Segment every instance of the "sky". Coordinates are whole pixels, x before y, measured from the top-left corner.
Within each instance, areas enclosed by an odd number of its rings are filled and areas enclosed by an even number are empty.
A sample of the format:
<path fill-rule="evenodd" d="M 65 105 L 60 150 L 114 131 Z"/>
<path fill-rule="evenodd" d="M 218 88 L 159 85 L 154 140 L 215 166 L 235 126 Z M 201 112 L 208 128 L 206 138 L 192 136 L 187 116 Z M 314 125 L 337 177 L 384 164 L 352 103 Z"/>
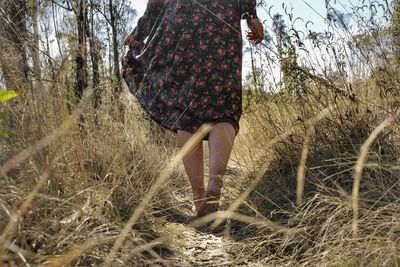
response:
<path fill-rule="evenodd" d="M 267 0 L 267 6 L 274 6 L 276 10 L 277 9 L 281 9 L 282 4 L 288 5 L 292 5 L 295 10 L 298 11 L 295 13 L 306 15 L 306 14 L 310 16 L 310 18 L 316 17 L 314 12 L 310 12 L 310 8 L 306 8 L 304 2 L 301 0 Z M 322 0 L 308 0 L 309 3 L 317 10 L 321 12 L 323 12 L 325 8 L 324 6 L 326 1 Z M 133 1 L 133 6 L 137 9 L 139 13 L 143 13 L 147 4 L 147 0 L 143 0 L 139 1 Z M 343 1 L 347 3 L 347 0 Z"/>
<path fill-rule="evenodd" d="M 307 32 L 305 26 L 305 22 L 310 21 L 314 22 L 308 25 L 308 29 L 317 32 L 324 32 L 327 26 L 324 22 L 324 18 L 326 14 L 325 0 L 265 0 L 266 6 L 257 8 L 258 15 L 261 20 L 265 22 L 267 32 L 271 32 L 271 18 L 274 14 L 279 13 L 287 20 L 288 16 L 285 15 L 285 10 L 293 15 L 293 19 L 299 17 L 304 19 L 303 21 L 297 20 L 295 24 L 295 28 Z M 360 0 L 333 0 L 329 2 L 337 9 L 345 13 L 351 12 L 352 5 L 358 5 Z M 137 10 L 138 15 L 136 20 L 142 15 L 145 10 L 147 4 L 147 0 L 133 1 L 132 2 L 133 7 Z M 243 70 L 244 74 L 248 73 L 251 69 L 250 64 L 250 55 L 245 52 L 243 60 Z M 242 22 L 242 27 L 243 33 L 247 30 L 247 26 L 244 20 Z M 133 21 L 131 28 L 135 27 L 136 21 Z M 245 46 L 249 44 L 245 40 Z"/>
<path fill-rule="evenodd" d="M 289 8 L 289 10 L 293 7 L 293 13 L 295 17 L 302 17 L 314 22 L 315 30 L 323 30 L 323 20 L 318 13 L 320 13 L 323 17 L 326 13 L 325 0 L 266 0 L 267 4 L 266 9 L 269 9 L 271 6 L 271 12 L 272 14 L 284 12 L 282 5 Z M 138 1 L 133 1 L 132 5 L 138 12 L 138 16 L 137 18 L 141 16 L 146 8 L 147 2 L 146 0 L 142 0 Z M 271 20 L 267 13 L 265 12 L 263 7 L 258 7 L 258 11 L 260 19 L 265 20 Z M 341 3 L 342 5 L 350 10 L 351 4 L 359 1 L 355 0 L 342 0 Z M 310 4 L 311 8 L 305 3 Z"/>

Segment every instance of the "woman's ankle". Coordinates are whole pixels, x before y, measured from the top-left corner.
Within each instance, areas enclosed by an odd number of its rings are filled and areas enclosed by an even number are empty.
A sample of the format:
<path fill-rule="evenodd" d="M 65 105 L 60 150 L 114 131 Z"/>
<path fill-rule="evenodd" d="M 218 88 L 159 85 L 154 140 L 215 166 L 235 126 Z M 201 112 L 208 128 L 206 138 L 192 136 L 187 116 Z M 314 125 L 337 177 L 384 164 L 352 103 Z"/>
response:
<path fill-rule="evenodd" d="M 204 190 L 193 191 L 193 201 L 196 208 L 199 208 L 201 204 L 205 197 L 205 190 L 203 189 Z"/>
<path fill-rule="evenodd" d="M 209 180 L 206 192 L 206 196 L 215 196 L 219 197 L 220 195 L 221 190 L 223 186 L 223 182 L 222 177 L 218 176 L 211 176 Z"/>
<path fill-rule="evenodd" d="M 213 198 L 211 199 L 219 199 L 221 194 L 221 188 L 208 188 L 206 192 L 205 193 L 205 198 L 209 199 Z"/>
<path fill-rule="evenodd" d="M 211 213 L 216 212 L 218 211 L 219 201 L 219 196 L 213 195 L 207 195 L 207 193 L 204 199 L 201 203 L 201 204 L 196 210 L 198 216 L 204 216 Z"/>
<path fill-rule="evenodd" d="M 193 196 L 194 200 L 203 199 L 205 195 L 205 192 L 206 194 L 204 187 L 203 189 L 195 190 L 192 191 Z"/>

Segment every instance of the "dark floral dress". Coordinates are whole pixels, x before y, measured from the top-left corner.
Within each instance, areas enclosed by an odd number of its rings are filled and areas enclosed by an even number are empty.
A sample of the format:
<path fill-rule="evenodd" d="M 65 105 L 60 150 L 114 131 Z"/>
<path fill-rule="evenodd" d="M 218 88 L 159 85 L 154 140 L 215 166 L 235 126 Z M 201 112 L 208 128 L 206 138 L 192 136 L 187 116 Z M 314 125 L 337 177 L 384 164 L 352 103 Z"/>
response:
<path fill-rule="evenodd" d="M 228 122 L 233 125 L 237 134 L 239 130 L 239 122 L 242 112 L 242 54 L 241 15 L 246 12 L 256 13 L 256 0 L 149 0 L 146 11 L 131 34 L 135 41 L 131 43 L 127 55 L 123 58 L 122 67 L 123 77 L 131 93 L 135 95 L 150 117 L 159 124 L 172 131 L 183 130 L 194 133 L 204 122 Z"/>

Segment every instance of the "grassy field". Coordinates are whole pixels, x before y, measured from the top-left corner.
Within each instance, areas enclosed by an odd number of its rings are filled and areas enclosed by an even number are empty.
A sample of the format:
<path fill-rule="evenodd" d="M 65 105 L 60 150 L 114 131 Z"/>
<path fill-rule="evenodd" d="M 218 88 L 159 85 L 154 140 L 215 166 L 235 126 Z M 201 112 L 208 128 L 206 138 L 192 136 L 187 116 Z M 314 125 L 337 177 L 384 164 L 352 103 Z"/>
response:
<path fill-rule="evenodd" d="M 347 14 L 332 14 L 325 21 L 330 31 L 301 41 L 293 28 L 287 27 L 280 16 L 275 16 L 272 28 L 275 33 L 264 47 L 250 51 L 256 66 L 245 80 L 243 95 L 243 113 L 226 174 L 219 213 L 197 219 L 191 211 L 192 201 L 191 189 L 181 160 L 195 140 L 179 151 L 176 137 L 150 120 L 125 86 L 119 100 L 112 96 L 115 87 L 109 50 L 109 67 L 104 60 L 96 87 L 91 76 L 86 92 L 80 101 L 74 100 L 76 36 L 72 34 L 65 44 L 64 57 L 42 62 L 41 85 L 35 80 L 29 82 L 42 91 L 22 90 L 19 96 L 0 105 L 1 110 L 6 116 L 0 125 L 11 138 L 0 138 L 0 266 L 400 266 L 400 197 L 399 50 L 399 8 L 388 8 L 365 16 L 363 0 L 353 10 L 352 23 L 359 25 L 359 35 L 354 34 L 343 22 Z M 101 104 L 95 109 L 91 86 L 101 93 Z M 268 74 L 278 72 L 282 79 L 274 82 Z M 313 56 L 320 56 L 317 62 L 325 65 L 318 71 Z M 206 125 L 195 137 L 199 138 L 210 129 Z M 13 83 L 18 84 L 20 76 L 11 76 Z M 206 160 L 208 156 L 208 145 L 204 142 Z M 204 165 L 208 175 L 208 159 Z M 375 5 L 371 2 L 369 8 L 372 12 Z"/>
<path fill-rule="evenodd" d="M 249 105 L 241 120 L 241 131 L 237 138 L 228 168 L 221 206 L 224 211 L 199 223 L 190 211 L 191 192 L 183 167 L 179 160 L 176 137 L 140 115 L 144 113 L 130 95 L 123 99 L 127 111 L 123 122 L 113 119 L 113 103 L 107 102 L 97 111 L 84 103 L 91 97 L 85 97 L 77 112 L 70 112 L 62 96 L 52 95 L 49 101 L 40 106 L 28 98 L 15 100 L 4 106 L 8 115 L 8 130 L 12 138 L 1 141 L 1 160 L 7 173 L 0 181 L 0 223 L 2 247 L 0 254 L 3 265 L 16 266 L 42 265 L 47 266 L 149 265 L 186 266 L 241 265 L 364 266 L 397 266 L 400 262 L 399 144 L 398 103 L 396 95 L 379 96 L 383 91 L 373 79 L 359 84 L 354 88 L 355 100 L 338 94 L 316 83 L 310 84 L 306 93 L 294 94 L 257 94 L 245 99 Z M 222 224 L 215 230 L 211 230 L 215 218 Z"/>

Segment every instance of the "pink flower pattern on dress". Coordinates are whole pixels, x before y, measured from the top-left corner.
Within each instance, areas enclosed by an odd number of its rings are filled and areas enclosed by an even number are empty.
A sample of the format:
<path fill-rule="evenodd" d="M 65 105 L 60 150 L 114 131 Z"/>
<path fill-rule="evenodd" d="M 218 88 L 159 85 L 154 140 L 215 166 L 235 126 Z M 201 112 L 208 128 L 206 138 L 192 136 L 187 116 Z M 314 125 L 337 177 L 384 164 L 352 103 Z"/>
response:
<path fill-rule="evenodd" d="M 131 93 L 135 95 L 150 117 L 162 126 L 174 132 L 181 130 L 195 132 L 205 122 L 229 122 L 234 126 L 236 135 L 239 131 L 239 122 L 242 112 L 242 54 L 241 15 L 246 12 L 256 13 L 256 0 L 195 0 L 199 3 L 192 0 L 149 0 L 145 14 L 140 18 L 136 27 L 130 34 L 135 41 L 131 43 L 128 52 L 122 61 L 122 69 L 123 77 Z M 233 29 L 219 19 L 219 17 L 234 28 Z"/>

